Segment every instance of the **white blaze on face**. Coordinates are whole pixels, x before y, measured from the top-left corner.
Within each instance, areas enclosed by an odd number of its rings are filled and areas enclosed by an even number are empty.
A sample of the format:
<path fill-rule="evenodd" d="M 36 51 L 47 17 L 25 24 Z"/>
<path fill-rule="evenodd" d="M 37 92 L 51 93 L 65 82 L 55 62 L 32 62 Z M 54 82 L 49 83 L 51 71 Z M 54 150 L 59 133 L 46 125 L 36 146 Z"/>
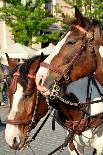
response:
<path fill-rule="evenodd" d="M 68 36 L 69 34 L 70 36 L 70 30 L 60 42 L 58 42 L 58 43 L 55 48 L 54 48 L 52 52 L 44 61 L 45 62 L 49 64 L 50 64 L 51 61 L 54 57 L 55 56 L 58 54 L 61 48 L 65 42 Z M 39 83 L 42 77 L 42 82 L 41 86 L 42 86 L 48 74 L 48 69 L 43 67 L 40 67 L 36 75 L 36 83 L 38 88 L 39 84 Z"/>
<path fill-rule="evenodd" d="M 102 58 L 103 56 L 103 46 L 100 46 L 99 51 L 99 52 Z"/>
<path fill-rule="evenodd" d="M 21 136 L 19 128 L 14 125 L 8 124 L 6 126 L 5 133 L 5 137 L 7 142 L 11 147 L 13 144 L 13 140 L 15 136 L 18 143 L 20 142 L 20 136 Z M 23 89 L 21 85 L 19 84 L 17 84 L 17 88 L 15 93 L 13 97 L 13 101 L 12 106 L 10 113 L 8 117 L 9 120 L 14 120 L 17 112 L 18 112 L 18 105 L 19 101 L 23 94 Z"/>

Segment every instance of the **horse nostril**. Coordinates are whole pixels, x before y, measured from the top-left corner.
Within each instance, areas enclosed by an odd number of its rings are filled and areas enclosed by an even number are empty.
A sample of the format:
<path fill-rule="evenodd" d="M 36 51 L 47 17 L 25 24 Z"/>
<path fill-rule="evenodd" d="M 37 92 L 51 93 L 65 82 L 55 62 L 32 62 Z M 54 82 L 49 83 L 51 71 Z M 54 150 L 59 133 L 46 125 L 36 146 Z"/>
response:
<path fill-rule="evenodd" d="M 42 77 L 39 82 L 39 86 L 42 86 Z"/>
<path fill-rule="evenodd" d="M 14 144 L 17 142 L 16 137 L 15 136 L 13 140 Z"/>
<path fill-rule="evenodd" d="M 13 142 L 13 144 L 11 148 L 15 149 L 16 151 L 18 148 L 19 142 L 18 144 L 17 139 L 18 138 L 14 137 Z"/>

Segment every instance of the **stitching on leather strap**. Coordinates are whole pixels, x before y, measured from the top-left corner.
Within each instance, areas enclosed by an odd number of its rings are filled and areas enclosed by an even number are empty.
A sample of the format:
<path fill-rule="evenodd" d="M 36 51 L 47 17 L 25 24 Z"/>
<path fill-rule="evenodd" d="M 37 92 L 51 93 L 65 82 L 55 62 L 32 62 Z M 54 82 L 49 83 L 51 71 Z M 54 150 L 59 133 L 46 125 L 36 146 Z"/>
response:
<path fill-rule="evenodd" d="M 50 70 L 63 76 L 64 74 L 64 72 L 60 69 L 50 64 L 43 62 L 41 62 L 40 65 L 41 66 L 46 68 Z"/>
<path fill-rule="evenodd" d="M 80 31 L 84 33 L 85 35 L 87 32 L 85 29 L 78 25 L 77 25 L 73 27 L 77 28 L 79 31 Z"/>

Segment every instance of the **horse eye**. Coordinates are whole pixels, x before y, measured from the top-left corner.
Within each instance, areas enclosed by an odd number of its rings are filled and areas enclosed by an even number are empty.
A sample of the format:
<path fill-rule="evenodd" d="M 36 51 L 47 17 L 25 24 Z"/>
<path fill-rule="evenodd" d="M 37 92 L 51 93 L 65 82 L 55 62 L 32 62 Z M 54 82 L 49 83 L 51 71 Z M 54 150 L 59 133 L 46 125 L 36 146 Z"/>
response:
<path fill-rule="evenodd" d="M 25 93 L 23 96 L 25 97 L 23 98 L 27 98 L 32 96 L 32 93 Z"/>
<path fill-rule="evenodd" d="M 75 41 L 68 41 L 67 44 L 68 46 L 68 44 L 71 45 L 75 44 L 77 42 Z"/>

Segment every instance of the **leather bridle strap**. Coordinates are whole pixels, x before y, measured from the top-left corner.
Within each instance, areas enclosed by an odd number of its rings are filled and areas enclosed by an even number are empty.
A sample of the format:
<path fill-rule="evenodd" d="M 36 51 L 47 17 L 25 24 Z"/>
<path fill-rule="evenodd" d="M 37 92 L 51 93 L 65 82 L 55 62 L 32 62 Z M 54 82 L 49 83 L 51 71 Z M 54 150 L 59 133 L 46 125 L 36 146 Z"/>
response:
<path fill-rule="evenodd" d="M 16 90 L 17 81 L 19 76 L 20 76 L 20 73 L 18 69 L 17 72 L 16 71 L 13 75 L 13 79 L 11 85 L 9 89 L 11 89 L 11 94 L 9 92 L 8 96 L 11 96 L 9 95 L 14 94 Z M 33 119 L 29 120 L 25 121 L 26 120 L 20 120 L 14 121 L 16 120 L 9 120 L 9 118 L 6 122 L 6 124 L 17 125 L 27 125 L 31 124 L 32 120 Z M 29 78 L 35 79 L 35 74 L 33 73 L 28 73 L 27 76 Z"/>
<path fill-rule="evenodd" d="M 12 120 L 8 120 L 7 119 L 6 124 L 17 125 L 29 125 L 31 122 L 31 120 L 26 121 L 22 120 L 23 121 L 19 120 L 18 121 Z"/>
<path fill-rule="evenodd" d="M 46 68 L 52 71 L 61 75 L 62 77 L 64 74 L 64 73 L 61 69 L 54 66 L 45 62 L 41 62 L 40 65 L 41 66 Z"/>
<path fill-rule="evenodd" d="M 67 73 L 71 70 L 70 69 L 76 60 L 77 60 L 78 56 L 82 54 L 84 46 L 85 46 L 86 39 L 85 38 L 79 48 L 81 50 L 77 50 L 77 52 L 73 59 L 72 59 L 70 63 L 64 71 L 61 70 L 61 69 L 54 66 L 45 62 L 41 62 L 40 65 L 41 66 L 46 68 L 54 72 L 59 74 L 60 75 L 62 76 L 60 77 L 67 77 Z M 77 29 L 85 35 L 86 35 L 89 40 L 92 40 L 93 38 L 93 33 L 91 32 L 87 32 L 86 29 L 85 29 L 78 25 L 74 25 L 73 27 Z"/>
<path fill-rule="evenodd" d="M 63 72 L 61 69 L 54 66 L 50 64 L 43 62 L 40 63 L 40 66 L 44 67 L 54 72 L 59 74 L 60 75 L 61 75 L 60 79 L 56 80 L 59 81 L 63 76 L 64 78 L 66 74 L 67 77 L 67 73 L 71 70 L 70 69 L 76 60 L 77 60 L 78 56 L 82 54 L 83 53 L 83 49 L 85 45 L 84 45 L 86 41 L 86 40 L 83 41 L 83 45 L 82 43 L 79 48 L 76 48 L 81 50 L 77 50 L 77 53 L 76 54 L 67 67 Z"/>

